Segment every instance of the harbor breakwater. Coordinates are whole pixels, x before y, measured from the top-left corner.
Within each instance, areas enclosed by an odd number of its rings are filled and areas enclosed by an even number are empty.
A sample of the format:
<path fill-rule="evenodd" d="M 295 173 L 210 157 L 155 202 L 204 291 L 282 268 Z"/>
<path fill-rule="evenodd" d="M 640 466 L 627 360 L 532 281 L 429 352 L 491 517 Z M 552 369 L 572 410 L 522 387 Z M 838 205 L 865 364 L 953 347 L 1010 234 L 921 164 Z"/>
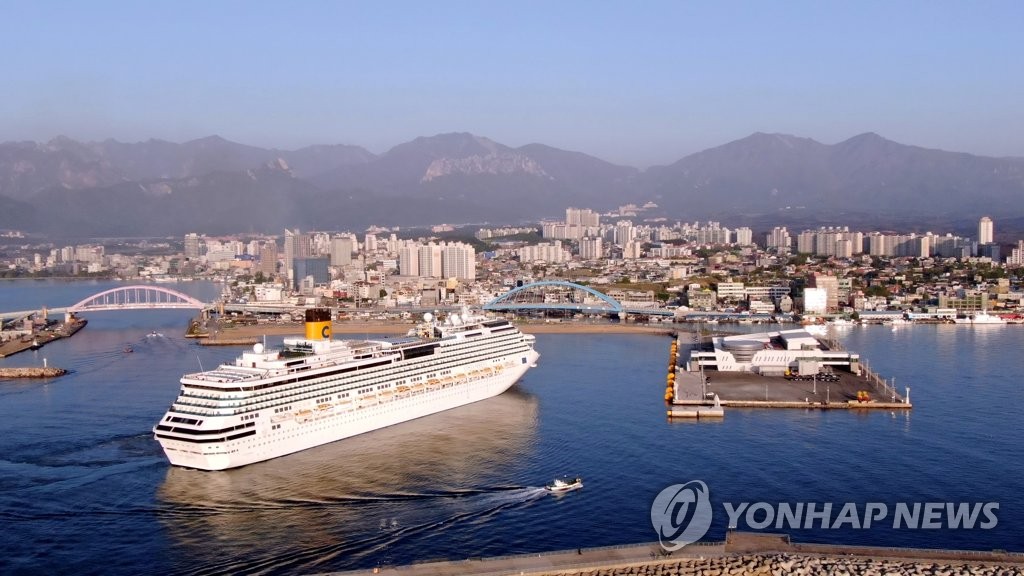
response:
<path fill-rule="evenodd" d="M 0 379 L 9 378 L 51 378 L 61 376 L 67 373 L 66 369 L 53 367 L 12 367 L 10 368 L 0 368 Z"/>
<path fill-rule="evenodd" d="M 995 576 L 1023 574 L 1024 555 L 1015 552 L 895 548 L 792 543 L 787 535 L 729 532 L 724 542 L 710 542 L 688 545 L 674 553 L 666 552 L 656 543 L 583 549 L 446 562 L 433 562 L 338 573 L 351 576 L 368 574 L 414 576 L 444 574 L 484 575 L 515 574 L 534 576 L 607 576 L 630 575 L 657 576 L 722 576 L 737 575 L 770 576 L 801 575 L 805 576 L 866 575 L 950 576 L 956 574 Z"/>
<path fill-rule="evenodd" d="M 911 559 L 876 559 L 842 556 L 811 556 L 788 554 L 758 554 L 677 560 L 603 568 L 539 573 L 554 576 L 606 576 L 629 575 L 660 576 L 722 576 L 735 575 L 768 576 L 798 575 L 807 576 L 861 575 L 866 576 L 900 575 L 915 576 L 947 576 L 958 574 L 985 576 L 1021 575 L 1021 565 L 980 563 L 940 562 Z"/>

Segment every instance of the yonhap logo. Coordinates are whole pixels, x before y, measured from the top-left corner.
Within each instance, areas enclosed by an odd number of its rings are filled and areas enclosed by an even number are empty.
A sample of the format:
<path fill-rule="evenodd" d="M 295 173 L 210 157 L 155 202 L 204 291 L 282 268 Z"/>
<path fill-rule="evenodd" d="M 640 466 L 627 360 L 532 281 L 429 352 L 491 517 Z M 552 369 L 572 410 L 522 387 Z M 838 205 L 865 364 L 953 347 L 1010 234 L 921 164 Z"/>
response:
<path fill-rule="evenodd" d="M 712 518 L 712 508 L 707 485 L 698 479 L 684 484 L 678 484 L 667 487 L 658 494 L 651 507 L 651 521 L 654 528 L 658 533 L 661 546 L 668 552 L 677 550 L 688 544 L 696 542 L 704 536 L 710 527 Z"/>
<path fill-rule="evenodd" d="M 893 505 L 879 502 L 854 503 L 808 502 L 722 502 L 721 506 L 727 518 L 729 530 L 744 529 L 757 531 L 768 529 L 777 531 L 817 529 L 822 530 L 865 530 L 881 525 L 890 527 L 894 530 L 952 530 L 971 529 L 992 530 L 998 525 L 999 502 L 897 502 Z M 651 506 L 651 521 L 663 549 L 671 552 L 698 541 L 708 532 L 712 521 L 713 511 L 707 485 L 698 479 L 686 483 L 668 486 L 657 495 Z"/>

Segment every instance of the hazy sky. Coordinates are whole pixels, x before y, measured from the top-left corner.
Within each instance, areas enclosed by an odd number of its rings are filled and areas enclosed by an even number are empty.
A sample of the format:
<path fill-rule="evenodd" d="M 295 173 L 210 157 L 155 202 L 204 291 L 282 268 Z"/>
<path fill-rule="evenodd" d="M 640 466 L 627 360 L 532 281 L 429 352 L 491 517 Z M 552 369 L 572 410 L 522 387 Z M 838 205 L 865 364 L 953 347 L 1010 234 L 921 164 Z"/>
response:
<path fill-rule="evenodd" d="M 539 142 L 637 166 L 671 162 L 687 154 L 760 131 L 790 133 L 832 143 L 869 130 L 903 143 L 990 155 L 1024 155 L 1024 2 L 795 1 L 771 2 L 430 1 L 386 2 L 71 1 L 0 1 L 0 140 L 47 140 L 60 133 L 77 139 L 137 141 L 152 138 L 181 141 L 213 134 L 247 144 L 293 148 L 316 143 L 356 143 L 377 152 L 419 136 L 465 130 L 513 146 Z"/>

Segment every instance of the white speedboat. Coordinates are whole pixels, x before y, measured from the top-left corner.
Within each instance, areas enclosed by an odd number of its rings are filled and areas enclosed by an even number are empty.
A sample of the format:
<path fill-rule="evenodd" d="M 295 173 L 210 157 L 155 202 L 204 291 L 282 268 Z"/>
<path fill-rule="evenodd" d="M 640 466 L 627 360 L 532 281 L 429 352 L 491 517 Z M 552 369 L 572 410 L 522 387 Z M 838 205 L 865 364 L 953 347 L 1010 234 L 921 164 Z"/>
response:
<path fill-rule="evenodd" d="M 554 479 L 553 482 L 545 487 L 549 492 L 558 493 L 562 493 L 572 491 L 583 487 L 582 478 L 577 477 L 572 479 Z"/>

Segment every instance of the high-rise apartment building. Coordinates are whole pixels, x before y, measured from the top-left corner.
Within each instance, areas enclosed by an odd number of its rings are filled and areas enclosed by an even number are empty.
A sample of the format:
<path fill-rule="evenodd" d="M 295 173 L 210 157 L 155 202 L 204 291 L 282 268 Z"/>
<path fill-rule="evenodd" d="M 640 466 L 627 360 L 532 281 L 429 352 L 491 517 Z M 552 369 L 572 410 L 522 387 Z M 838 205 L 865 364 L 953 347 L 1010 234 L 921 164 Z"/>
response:
<path fill-rule="evenodd" d="M 603 243 L 601 237 L 587 237 L 581 239 L 579 243 L 579 251 L 581 259 L 586 260 L 596 260 L 603 257 Z"/>
<path fill-rule="evenodd" d="M 291 277 L 293 270 L 293 264 L 296 257 L 296 237 L 299 233 L 298 228 L 294 231 L 285 228 L 284 235 L 283 251 L 284 265 L 284 269 L 286 274 Z"/>
<path fill-rule="evenodd" d="M 1024 240 L 1019 240 L 1016 247 L 1011 250 L 1011 254 L 1007 259 L 1007 264 L 1011 266 L 1020 266 L 1024 265 Z"/>
<path fill-rule="evenodd" d="M 260 245 L 257 267 L 257 271 L 268 277 L 273 276 L 277 271 L 277 265 L 278 253 L 276 241 L 271 240 Z"/>
<path fill-rule="evenodd" d="M 346 266 L 351 264 L 352 260 L 352 255 L 354 244 L 351 237 L 345 236 L 336 236 L 331 239 L 330 248 L 330 260 L 331 266 Z"/>
<path fill-rule="evenodd" d="M 202 253 L 201 251 L 202 247 L 201 240 L 198 234 L 194 233 L 189 233 L 184 238 L 184 254 L 185 258 L 194 260 L 199 258 Z"/>
<path fill-rule="evenodd" d="M 411 242 L 398 247 L 399 263 L 399 274 L 403 276 L 420 276 L 419 255 L 420 246 Z"/>
<path fill-rule="evenodd" d="M 567 226 L 598 227 L 600 218 L 599 214 L 589 209 L 566 208 L 566 218 L 565 222 Z"/>
<path fill-rule="evenodd" d="M 809 286 L 812 288 L 824 289 L 826 296 L 826 311 L 830 312 L 838 309 L 839 287 L 839 283 L 837 277 L 819 273 L 814 273 L 810 279 Z"/>
<path fill-rule="evenodd" d="M 786 227 L 776 227 L 767 235 L 766 244 L 769 249 L 774 248 L 783 251 L 788 251 L 792 245 L 792 240 Z"/>
<path fill-rule="evenodd" d="M 814 254 L 816 247 L 816 241 L 817 235 L 812 231 L 804 231 L 799 234 L 797 238 L 797 252 L 804 254 Z"/>
<path fill-rule="evenodd" d="M 364 249 L 366 253 L 372 253 L 376 252 L 378 239 L 376 235 L 372 234 L 366 234 L 364 241 Z"/>
<path fill-rule="evenodd" d="M 325 257 L 318 258 L 295 258 L 293 261 L 292 282 L 293 288 L 299 289 L 303 281 L 308 276 L 312 276 L 314 284 L 325 284 L 330 282 L 329 263 L 329 259 Z"/>
<path fill-rule="evenodd" d="M 455 278 L 461 280 L 474 281 L 475 277 L 476 264 L 475 259 L 475 250 L 472 246 L 462 243 L 450 243 L 443 245 L 442 260 L 442 276 L 445 278 Z"/>
<path fill-rule="evenodd" d="M 641 258 L 642 252 L 641 248 L 642 246 L 641 242 L 635 241 L 627 241 L 623 247 L 623 259 L 637 259 Z"/>
<path fill-rule="evenodd" d="M 434 244 L 423 245 L 418 247 L 419 277 L 443 278 L 442 259 L 442 248 Z"/>
<path fill-rule="evenodd" d="M 994 242 L 994 227 L 993 222 L 990 217 L 984 216 L 979 220 L 978 231 L 978 240 L 979 244 L 989 244 Z"/>
<path fill-rule="evenodd" d="M 623 220 L 616 223 L 614 235 L 614 242 L 620 246 L 624 246 L 635 238 L 635 233 L 636 231 L 631 221 L 627 220 Z"/>
<path fill-rule="evenodd" d="M 571 254 L 563 247 L 561 242 L 556 240 L 550 243 L 543 243 L 533 246 L 525 246 L 519 249 L 518 253 L 521 262 L 527 262 L 542 261 L 552 263 L 563 263 L 571 260 Z"/>

